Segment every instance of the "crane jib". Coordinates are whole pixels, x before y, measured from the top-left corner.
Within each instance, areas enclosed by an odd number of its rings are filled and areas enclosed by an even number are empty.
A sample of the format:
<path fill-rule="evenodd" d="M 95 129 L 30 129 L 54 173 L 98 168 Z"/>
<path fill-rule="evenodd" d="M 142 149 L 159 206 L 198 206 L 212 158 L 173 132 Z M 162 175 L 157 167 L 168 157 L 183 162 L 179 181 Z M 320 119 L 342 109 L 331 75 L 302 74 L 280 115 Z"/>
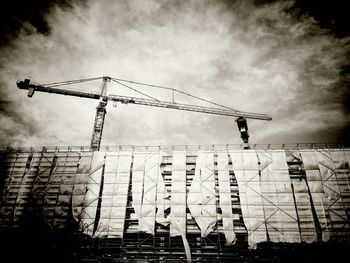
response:
<path fill-rule="evenodd" d="M 266 120 L 271 120 L 271 118 L 265 114 L 261 114 L 246 112 L 235 111 L 231 111 L 224 109 L 214 108 L 202 106 L 176 103 L 164 101 L 146 99 L 142 98 L 138 98 L 115 95 L 110 94 L 108 97 L 109 100 L 124 103 L 130 103 L 147 106 L 151 106 L 164 108 L 171 109 L 181 110 L 195 112 L 206 113 L 210 114 L 226 116 L 235 117 L 241 117 L 253 119 Z"/>
<path fill-rule="evenodd" d="M 264 120 L 271 120 L 273 119 L 265 114 L 252 113 L 248 112 L 232 111 L 227 110 L 196 105 L 173 103 L 171 102 L 132 97 L 115 95 L 112 94 L 102 98 L 106 99 L 119 102 L 126 104 L 130 103 L 142 105 L 173 109 L 180 110 L 204 113 L 234 117 L 241 117 L 253 119 Z M 99 94 L 91 93 L 81 91 L 77 91 L 66 89 L 55 88 L 41 85 L 30 84 L 28 80 L 17 82 L 18 88 L 28 90 L 28 96 L 32 97 L 35 91 L 38 91 L 47 93 L 51 93 L 94 99 L 99 100 L 103 97 Z"/>
<path fill-rule="evenodd" d="M 85 98 L 95 99 L 99 100 L 101 96 L 97 94 L 84 92 L 79 91 L 67 90 L 56 88 L 47 87 L 38 85 L 26 84 L 25 82 L 21 81 L 17 83 L 18 88 L 20 89 L 24 89 L 32 92 L 33 94 L 35 90 L 36 91 L 48 93 L 53 93 L 57 94 L 73 96 Z"/>

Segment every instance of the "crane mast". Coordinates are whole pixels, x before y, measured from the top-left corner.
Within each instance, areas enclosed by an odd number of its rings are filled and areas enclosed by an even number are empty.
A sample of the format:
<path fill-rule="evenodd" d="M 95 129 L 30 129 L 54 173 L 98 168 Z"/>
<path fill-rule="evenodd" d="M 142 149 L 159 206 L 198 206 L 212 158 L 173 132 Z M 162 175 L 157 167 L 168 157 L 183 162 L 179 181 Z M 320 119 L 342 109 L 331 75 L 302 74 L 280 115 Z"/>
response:
<path fill-rule="evenodd" d="M 106 109 L 107 102 L 108 102 L 106 94 L 107 94 L 107 82 L 111 81 L 110 77 L 103 76 L 103 81 L 101 89 L 100 100 L 100 101 L 97 107 L 96 108 L 96 112 L 93 130 L 91 140 L 90 146 L 91 150 L 96 151 L 98 151 L 100 148 L 104 124 L 105 116 L 107 112 Z"/>
<path fill-rule="evenodd" d="M 244 149 L 249 149 L 248 138 L 249 138 L 246 118 L 262 120 L 272 120 L 272 118 L 265 114 L 239 111 L 231 109 L 225 109 L 195 105 L 171 102 L 154 99 L 149 99 L 126 96 L 115 95 L 111 94 L 107 95 L 107 82 L 111 82 L 112 77 L 103 76 L 103 77 L 80 80 L 67 81 L 55 83 L 41 84 L 32 84 L 28 78 L 23 81 L 18 81 L 17 85 L 19 89 L 28 90 L 28 97 L 32 97 L 36 91 L 39 92 L 51 93 L 70 96 L 99 100 L 99 104 L 96 108 L 96 112 L 93 130 L 91 138 L 90 149 L 97 152 L 100 148 L 105 117 L 107 112 L 106 107 L 108 101 L 120 102 L 126 104 L 135 104 L 149 106 L 172 109 L 196 112 L 233 117 L 237 118 L 236 120 L 244 145 Z M 102 85 L 99 93 L 94 93 L 82 91 L 77 91 L 68 89 L 56 88 L 60 86 L 84 82 L 98 79 L 102 79 Z"/>

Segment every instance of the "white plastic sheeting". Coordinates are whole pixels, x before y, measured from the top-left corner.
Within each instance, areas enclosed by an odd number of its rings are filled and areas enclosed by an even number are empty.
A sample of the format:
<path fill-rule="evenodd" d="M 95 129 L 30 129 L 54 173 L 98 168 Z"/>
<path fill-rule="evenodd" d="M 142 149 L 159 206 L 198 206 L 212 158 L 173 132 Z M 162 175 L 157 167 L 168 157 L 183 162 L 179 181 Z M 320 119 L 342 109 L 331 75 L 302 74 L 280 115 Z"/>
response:
<path fill-rule="evenodd" d="M 299 220 L 300 231 L 301 241 L 307 243 L 314 243 L 317 239 L 316 231 L 313 218 L 311 207 L 310 198 L 307 187 L 306 182 L 302 179 L 293 179 L 292 182 L 294 189 L 294 194 Z"/>
<path fill-rule="evenodd" d="M 319 164 L 319 160 L 323 164 L 327 164 L 327 159 L 331 158 L 322 153 L 315 151 L 310 151 L 306 152 L 301 152 L 301 156 L 303 161 L 304 167 L 306 174 L 307 181 L 310 191 L 314 206 L 317 216 L 319 222 L 322 230 L 322 241 L 328 241 L 330 237 L 330 227 L 327 223 L 327 201 L 325 198 L 324 188 L 322 184 L 322 181 Z"/>
<path fill-rule="evenodd" d="M 159 162 L 157 175 L 157 188 L 156 205 L 157 209 L 156 218 L 156 222 L 163 225 L 163 226 L 167 226 L 170 222 L 169 217 L 168 219 L 165 215 L 165 210 L 169 209 L 170 207 L 170 195 L 167 190 L 165 184 L 162 174 L 161 169 L 161 165 L 163 157 L 162 153 L 157 157 L 159 158 Z"/>
<path fill-rule="evenodd" d="M 96 237 L 109 237 L 113 238 L 117 237 L 121 238 L 123 237 L 127 200 L 129 183 L 132 152 L 110 152 L 106 154 L 105 162 L 104 175 L 101 209 L 99 221 L 95 234 Z"/>
<path fill-rule="evenodd" d="M 171 217 L 174 222 L 170 227 L 170 236 L 177 236 L 186 230 L 186 151 L 174 151 L 173 154 L 172 166 L 171 197 Z"/>
<path fill-rule="evenodd" d="M 233 222 L 232 205 L 231 190 L 229 172 L 229 167 L 228 165 L 229 161 L 227 152 L 219 152 L 217 159 L 218 180 L 219 188 L 219 194 L 220 206 L 222 213 L 222 217 L 223 229 L 225 236 L 227 244 L 234 244 L 236 240 L 236 236 L 234 230 Z"/>
<path fill-rule="evenodd" d="M 57 152 L 51 167 L 50 170 L 55 167 L 52 171 L 52 173 L 49 178 L 49 182 L 45 191 L 45 196 L 44 209 L 47 214 L 46 218 L 48 223 L 54 228 L 65 228 L 67 223 L 67 217 L 72 206 L 73 186 L 74 188 L 77 171 L 77 164 L 79 160 L 79 153 L 75 152 Z M 54 208 L 54 213 L 51 212 Z"/>
<path fill-rule="evenodd" d="M 252 150 L 238 151 L 231 150 L 229 151 L 235 176 L 237 180 L 241 207 L 244 223 L 248 232 L 248 244 L 250 248 L 256 248 L 257 244 L 258 243 L 267 241 L 266 228 L 260 184 L 259 179 L 259 172 L 258 161 L 256 152 Z"/>
<path fill-rule="evenodd" d="M 101 178 L 103 169 L 105 153 L 101 152 L 94 152 L 92 161 L 90 175 L 89 173 L 86 193 L 84 197 L 80 219 L 80 227 L 83 232 L 90 235 L 93 235 L 94 226 L 95 222 L 97 208 L 101 183 Z"/>
<path fill-rule="evenodd" d="M 148 152 L 146 153 L 135 153 L 134 157 L 132 186 L 133 196 L 133 205 L 136 215 L 139 219 L 139 231 L 154 234 L 155 221 L 161 224 L 165 225 L 169 223 L 168 219 L 165 219 L 164 212 L 170 205 L 169 196 L 165 188 L 164 181 L 162 177 L 160 167 L 162 160 L 162 152 Z M 158 206 L 158 211 L 156 215 L 156 209 Z"/>
<path fill-rule="evenodd" d="M 349 232 L 350 224 L 350 176 L 349 178 L 350 173 L 349 169 L 350 163 L 350 151 L 345 149 L 341 150 L 329 150 L 332 157 L 334 172 L 332 173 L 328 170 L 329 179 L 324 182 L 325 193 L 328 200 L 333 200 L 336 202 L 329 202 L 329 208 L 330 218 L 332 222 L 333 229 L 335 232 L 334 234 L 338 236 L 346 235 L 346 232 Z M 323 170 L 321 170 L 321 174 L 326 172 Z"/>
<path fill-rule="evenodd" d="M 82 152 L 79 159 L 77 169 L 77 174 L 76 174 L 74 186 L 72 196 L 72 213 L 74 218 L 78 221 L 80 221 L 83 207 L 84 199 L 87 190 L 87 186 L 89 179 L 89 175 L 91 167 L 92 158 L 92 154 L 88 152 Z"/>
<path fill-rule="evenodd" d="M 0 206 L 0 228 L 5 227 L 11 227 L 16 226 L 18 221 L 23 214 L 24 206 L 31 195 L 31 190 L 34 179 L 33 175 L 29 173 L 32 169 L 32 166 L 28 172 L 26 166 L 28 161 L 29 153 L 11 153 L 3 159 L 0 167 L 1 171 L 1 178 L 3 185 L 3 189 L 1 186 L 1 190 L 0 197 L 1 195 Z M 41 154 L 36 153 L 35 155 L 40 159 Z"/>
<path fill-rule="evenodd" d="M 18 195 L 15 202 L 15 205 L 13 213 L 13 218 L 14 222 L 20 221 L 19 220 L 22 215 L 23 211 L 21 211 L 23 207 L 19 205 L 27 202 L 27 200 L 25 200 L 28 195 L 28 191 L 27 190 L 28 184 L 32 185 L 35 179 L 29 172 L 29 170 L 25 169 L 24 169 L 21 181 L 20 181 L 16 183 L 20 183 L 18 190 Z M 40 159 L 40 154 L 36 153 L 34 154 L 33 155 L 33 159 L 39 157 Z"/>
<path fill-rule="evenodd" d="M 286 162 L 285 151 L 272 151 L 274 152 L 262 151 L 246 150 L 244 151 L 230 151 L 233 168 L 238 184 L 243 217 L 248 233 L 248 243 L 250 248 L 256 248 L 258 243 L 267 241 L 278 242 L 300 242 L 300 238 L 296 212 L 293 200 L 293 195 Z"/>
<path fill-rule="evenodd" d="M 217 221 L 216 216 L 216 205 L 215 188 L 214 165 L 214 152 L 198 152 L 196 164 L 195 174 L 188 194 L 187 201 L 191 214 L 195 219 L 201 231 L 201 235 L 205 237 L 212 231 Z"/>
<path fill-rule="evenodd" d="M 186 254 L 187 259 L 190 263 L 191 259 L 191 254 L 189 245 L 186 236 L 186 151 L 174 151 L 172 158 L 172 172 L 171 195 L 171 216 L 170 235 L 171 237 L 181 235 L 183 242 Z"/>
<path fill-rule="evenodd" d="M 145 168 L 143 186 L 143 195 L 139 223 L 139 230 L 154 235 L 156 205 L 157 189 L 157 181 L 160 171 L 159 167 L 160 163 L 160 154 L 157 152 L 153 153 L 146 153 Z"/>
<path fill-rule="evenodd" d="M 300 176 L 301 162 L 301 158 L 299 150 L 286 150 L 286 159 L 290 164 L 290 168 L 296 172 L 298 176 L 294 177 L 292 175 L 291 179 L 294 195 L 296 209 L 299 220 L 300 236 L 301 241 L 306 243 L 310 243 L 315 242 L 317 238 L 311 206 L 310 198 L 307 185 L 304 179 Z"/>
<path fill-rule="evenodd" d="M 348 167 L 348 151 L 342 150 L 316 150 L 312 151 L 301 151 L 301 155 L 303 160 L 307 178 L 312 196 L 318 219 L 322 229 L 322 240 L 325 241 L 329 240 L 331 236 L 335 235 L 336 236 L 344 234 L 344 228 L 349 229 L 349 215 L 346 213 L 350 206 L 349 199 L 350 191 L 348 179 L 346 175 Z"/>
<path fill-rule="evenodd" d="M 297 217 L 294 203 L 293 196 L 286 158 L 285 151 L 281 150 L 277 150 L 273 151 L 257 151 L 261 181 L 261 192 L 263 200 L 263 206 L 267 231 L 270 242 L 300 243 L 300 236 Z"/>
<path fill-rule="evenodd" d="M 145 167 L 146 153 L 142 152 L 143 153 L 135 152 L 134 155 L 132 171 L 132 197 L 133 201 L 132 203 L 135 213 L 136 216 L 139 220 L 141 213 L 142 197 L 143 193 L 143 189 L 144 171 Z"/>

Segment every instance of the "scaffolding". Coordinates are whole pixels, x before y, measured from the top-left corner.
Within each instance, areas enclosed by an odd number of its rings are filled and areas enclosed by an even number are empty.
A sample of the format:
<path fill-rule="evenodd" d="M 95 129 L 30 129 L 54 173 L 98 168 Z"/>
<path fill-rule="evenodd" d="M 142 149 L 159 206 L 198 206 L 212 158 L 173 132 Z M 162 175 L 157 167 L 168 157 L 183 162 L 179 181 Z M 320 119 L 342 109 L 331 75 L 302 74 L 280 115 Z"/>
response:
<path fill-rule="evenodd" d="M 155 223 L 154 235 L 138 231 L 139 221 L 133 203 L 133 170 L 130 166 L 123 234 L 121 238 L 93 237 L 74 218 L 80 211 L 74 211 L 73 197 L 84 194 L 84 189 L 92 169 L 91 163 L 95 155 L 87 147 L 45 147 L 40 149 L 31 148 L 5 149 L 1 152 L 1 204 L 0 231 L 5 232 L 9 229 L 21 228 L 22 225 L 42 221 L 41 227 L 48 231 L 63 233 L 71 239 L 66 241 L 73 245 L 72 260 L 78 262 L 187 262 L 182 236 L 170 236 L 170 227 Z M 336 250 L 341 248 L 350 241 L 349 214 L 350 205 L 349 186 L 349 160 L 337 166 L 330 178 L 339 189 L 337 193 L 337 205 L 332 204 L 321 208 L 320 201 L 315 196 L 312 181 L 308 175 L 311 166 L 305 167 L 305 152 L 331 153 L 333 149 L 349 153 L 349 149 L 339 147 L 339 145 L 320 145 L 301 144 L 297 145 L 256 145 L 255 149 L 272 152 L 276 150 L 284 150 L 293 199 L 287 204 L 295 208 L 298 231 L 302 244 L 273 243 L 268 239 L 254 250 L 248 249 L 248 233 L 242 212 L 240 192 L 232 161 L 229 156 L 228 168 L 229 182 L 231 194 L 232 220 L 237 242 L 233 245 L 228 245 L 224 234 L 222 210 L 220 206 L 220 194 L 218 175 L 218 153 L 243 150 L 244 145 L 168 146 L 129 146 L 101 147 L 99 154 L 111 155 L 121 151 L 130 151 L 134 153 L 149 151 L 157 152 L 162 151 L 161 173 L 167 192 L 171 193 L 173 165 L 173 151 L 186 151 L 186 194 L 190 189 L 195 173 L 198 151 L 208 151 L 213 153 L 214 159 L 216 222 L 214 230 L 204 237 L 188 207 L 186 207 L 186 236 L 191 250 L 192 262 L 224 262 L 243 261 L 250 262 L 260 260 L 271 262 L 278 262 L 284 258 L 287 262 L 290 255 L 306 261 L 313 257 L 311 251 L 321 247 Z M 343 213 L 341 217 L 329 216 L 322 217 L 322 209 L 330 209 L 336 214 Z M 333 239 L 325 240 L 321 237 L 327 226 L 327 231 L 332 229 Z M 325 179 L 321 183 L 323 188 L 331 187 Z M 165 217 L 170 213 L 169 209 L 165 211 Z M 308 257 L 306 251 L 311 252 Z M 314 170 L 320 169 L 314 166 Z"/>

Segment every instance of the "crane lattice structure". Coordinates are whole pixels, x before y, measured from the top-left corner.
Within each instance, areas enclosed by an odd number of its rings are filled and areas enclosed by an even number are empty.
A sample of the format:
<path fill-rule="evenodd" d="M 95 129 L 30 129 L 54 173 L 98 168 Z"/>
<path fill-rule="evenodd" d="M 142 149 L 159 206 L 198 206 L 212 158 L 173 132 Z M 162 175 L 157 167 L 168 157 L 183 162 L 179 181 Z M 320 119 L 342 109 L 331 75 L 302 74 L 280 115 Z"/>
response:
<path fill-rule="evenodd" d="M 31 83 L 30 79 L 26 79 L 23 81 L 18 81 L 16 86 L 20 89 L 28 90 L 28 97 L 32 97 L 35 92 L 51 93 L 72 96 L 99 100 L 99 104 L 96 108 L 96 112 L 93 130 L 91 138 L 90 148 L 94 151 L 98 151 L 100 147 L 105 118 L 107 112 L 106 108 L 108 101 L 119 102 L 125 104 L 136 104 L 171 109 L 196 112 L 233 117 L 235 118 L 244 144 L 244 148 L 249 149 L 248 138 L 248 128 L 246 119 L 268 120 L 272 120 L 272 118 L 265 114 L 239 111 L 219 104 L 176 89 L 121 79 L 106 76 L 94 78 L 81 79 L 59 82 L 54 82 L 43 84 Z M 166 89 L 172 92 L 172 102 L 159 100 L 127 85 L 125 83 L 135 84 L 149 86 L 155 88 Z M 142 98 L 109 94 L 107 96 L 107 83 L 111 81 L 137 92 L 149 98 Z M 97 92 L 89 92 L 72 90 L 67 88 L 60 88 L 63 86 L 91 81 L 102 80 L 102 84 L 100 90 Z M 188 104 L 174 102 L 174 96 L 175 92 L 183 94 L 220 107 L 211 107 Z"/>

